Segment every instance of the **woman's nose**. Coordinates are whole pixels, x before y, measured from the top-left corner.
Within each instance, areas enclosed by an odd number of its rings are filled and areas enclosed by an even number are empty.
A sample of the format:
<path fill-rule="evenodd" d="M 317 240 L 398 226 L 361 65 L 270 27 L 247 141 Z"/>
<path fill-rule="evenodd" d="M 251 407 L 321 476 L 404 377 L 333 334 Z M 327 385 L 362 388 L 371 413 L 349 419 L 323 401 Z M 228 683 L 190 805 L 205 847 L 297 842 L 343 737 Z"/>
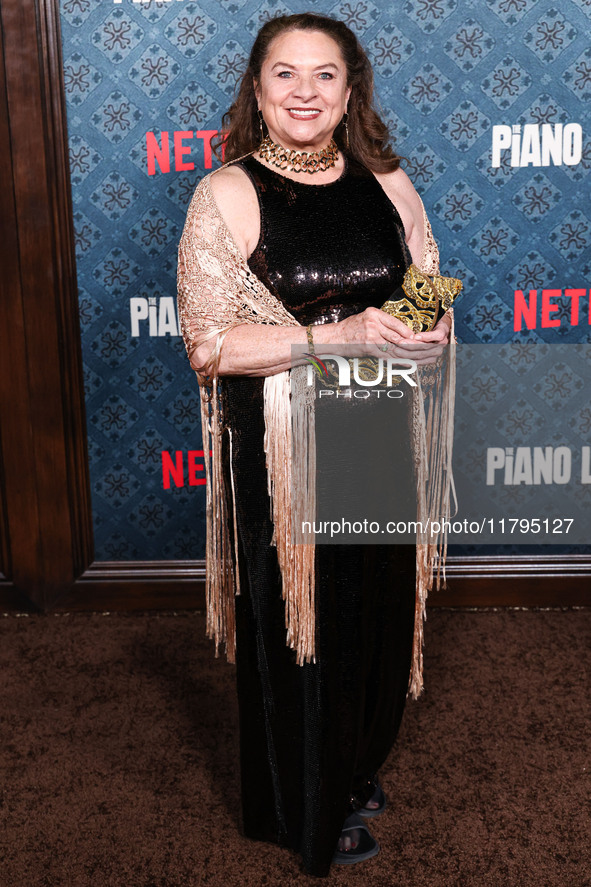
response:
<path fill-rule="evenodd" d="M 313 78 L 311 77 L 300 77 L 297 82 L 294 92 L 295 96 L 304 100 L 311 100 L 316 94 L 316 90 Z"/>

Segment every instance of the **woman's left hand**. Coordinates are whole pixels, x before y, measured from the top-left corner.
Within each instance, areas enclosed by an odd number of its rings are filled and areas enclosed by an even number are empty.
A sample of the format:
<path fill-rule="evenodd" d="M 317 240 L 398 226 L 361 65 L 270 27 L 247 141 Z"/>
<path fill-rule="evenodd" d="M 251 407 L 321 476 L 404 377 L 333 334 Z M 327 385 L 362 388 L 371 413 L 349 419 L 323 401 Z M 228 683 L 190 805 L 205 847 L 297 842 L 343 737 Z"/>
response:
<path fill-rule="evenodd" d="M 423 332 L 415 334 L 415 341 L 422 342 L 428 342 L 437 343 L 441 345 L 447 345 L 450 341 L 451 319 L 447 314 L 444 314 L 432 330 L 428 332 Z"/>
<path fill-rule="evenodd" d="M 388 346 L 389 356 L 406 358 L 414 360 L 419 366 L 433 363 L 439 358 L 450 341 L 451 319 L 445 314 L 431 331 L 415 334 L 413 339 Z"/>

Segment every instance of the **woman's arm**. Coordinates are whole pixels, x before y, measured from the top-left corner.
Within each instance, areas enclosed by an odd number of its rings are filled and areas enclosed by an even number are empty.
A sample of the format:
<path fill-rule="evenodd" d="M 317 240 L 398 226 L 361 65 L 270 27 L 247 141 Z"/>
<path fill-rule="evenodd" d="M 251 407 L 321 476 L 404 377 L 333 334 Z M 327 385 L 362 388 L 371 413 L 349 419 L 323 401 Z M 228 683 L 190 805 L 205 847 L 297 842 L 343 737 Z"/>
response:
<path fill-rule="evenodd" d="M 286 326 L 259 324 L 242 324 L 231 329 L 225 336 L 218 366 L 218 375 L 236 375 L 267 376 L 290 369 L 293 364 L 291 348 L 295 345 L 307 345 L 307 330 L 300 326 Z M 374 355 L 383 357 L 382 346 L 386 344 L 390 346 L 389 355 L 422 358 L 439 356 L 428 342 L 414 341 L 415 335 L 406 325 L 377 308 L 368 308 L 363 312 L 336 323 L 322 324 L 313 327 L 313 339 L 316 352 L 322 356 L 322 345 L 340 345 L 359 346 L 359 355 L 368 354 L 367 345 L 375 345 Z M 215 340 L 211 339 L 193 349 L 190 355 L 191 366 L 197 371 L 207 372 L 207 364 L 214 348 Z"/>

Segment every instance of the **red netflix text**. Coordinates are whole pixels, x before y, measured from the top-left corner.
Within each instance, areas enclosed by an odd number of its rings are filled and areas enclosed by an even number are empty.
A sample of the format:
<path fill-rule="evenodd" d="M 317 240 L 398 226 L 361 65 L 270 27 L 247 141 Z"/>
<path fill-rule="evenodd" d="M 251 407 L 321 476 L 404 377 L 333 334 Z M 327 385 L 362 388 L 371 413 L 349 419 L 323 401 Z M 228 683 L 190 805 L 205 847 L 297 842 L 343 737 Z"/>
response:
<path fill-rule="evenodd" d="M 195 169 L 195 162 L 184 159 L 190 155 L 203 164 L 205 169 L 212 169 L 213 159 L 212 139 L 218 135 L 218 130 L 182 130 L 171 133 L 163 131 L 158 134 L 151 132 L 146 132 L 147 166 L 149 175 L 156 175 L 156 165 L 161 173 L 170 173 L 172 159 L 174 171 L 189 171 Z M 222 144 L 222 158 L 224 152 Z"/>
<path fill-rule="evenodd" d="M 524 325 L 527 330 L 536 329 L 538 325 L 542 328 L 555 328 L 564 325 L 575 327 L 581 323 L 586 324 L 591 324 L 591 299 L 587 299 L 588 293 L 587 288 L 562 289 L 542 289 L 539 297 L 537 289 L 529 290 L 527 297 L 522 290 L 514 290 L 514 331 L 521 331 Z M 555 317 L 567 305 L 567 317 Z"/>
<path fill-rule="evenodd" d="M 182 450 L 174 451 L 174 455 L 167 451 L 162 451 L 162 463 L 163 489 L 170 489 L 172 484 L 177 487 L 184 487 L 187 480 L 189 486 L 206 485 L 204 455 L 204 450 L 190 450 L 185 454 Z"/>

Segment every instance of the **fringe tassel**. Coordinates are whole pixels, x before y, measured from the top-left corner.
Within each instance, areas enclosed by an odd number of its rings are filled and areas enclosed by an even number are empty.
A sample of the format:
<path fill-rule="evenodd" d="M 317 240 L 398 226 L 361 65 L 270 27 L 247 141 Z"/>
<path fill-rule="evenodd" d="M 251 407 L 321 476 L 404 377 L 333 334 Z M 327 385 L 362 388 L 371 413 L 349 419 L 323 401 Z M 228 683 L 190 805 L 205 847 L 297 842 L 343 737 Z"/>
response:
<path fill-rule="evenodd" d="M 416 700 L 423 690 L 423 653 L 427 595 L 435 583 L 436 588 L 445 587 L 445 562 L 447 551 L 447 528 L 444 523 L 451 518 L 450 497 L 452 490 L 455 499 L 452 472 L 452 462 L 455 392 L 455 341 L 452 322 L 451 341 L 446 359 L 445 372 L 437 373 L 433 386 L 427 395 L 418 390 L 415 396 L 415 409 L 413 415 L 413 435 L 415 443 L 415 464 L 417 468 L 417 521 L 426 529 L 429 521 L 438 520 L 442 526 L 441 532 L 434 537 L 431 532 L 417 532 L 415 622 L 409 693 Z"/>
<path fill-rule="evenodd" d="M 219 655 L 219 646 L 224 643 L 228 662 L 235 662 L 236 638 L 234 596 L 240 592 L 238 570 L 234 570 L 222 465 L 222 444 L 223 426 L 216 377 L 210 387 L 198 376 L 200 386 L 202 431 L 206 480 L 206 582 L 207 636 L 214 640 L 216 656 Z M 237 533 L 234 507 L 234 540 Z"/>
<path fill-rule="evenodd" d="M 276 547 L 282 578 L 282 595 L 285 602 L 285 614 L 288 645 L 296 651 L 298 664 L 315 661 L 315 544 L 296 544 L 295 539 L 299 523 L 292 527 L 292 505 L 296 522 L 315 517 L 315 467 L 313 439 L 313 413 L 304 391 L 297 392 L 304 395 L 304 405 L 294 416 L 295 439 L 293 449 L 297 455 L 292 460 L 292 423 L 290 393 L 290 374 L 286 372 L 265 378 L 264 386 L 265 450 L 267 463 L 268 489 L 271 502 L 271 516 L 274 526 L 273 543 Z M 301 385 L 301 372 L 292 369 L 293 384 Z M 302 396 L 293 399 L 297 405 L 302 404 Z"/>

